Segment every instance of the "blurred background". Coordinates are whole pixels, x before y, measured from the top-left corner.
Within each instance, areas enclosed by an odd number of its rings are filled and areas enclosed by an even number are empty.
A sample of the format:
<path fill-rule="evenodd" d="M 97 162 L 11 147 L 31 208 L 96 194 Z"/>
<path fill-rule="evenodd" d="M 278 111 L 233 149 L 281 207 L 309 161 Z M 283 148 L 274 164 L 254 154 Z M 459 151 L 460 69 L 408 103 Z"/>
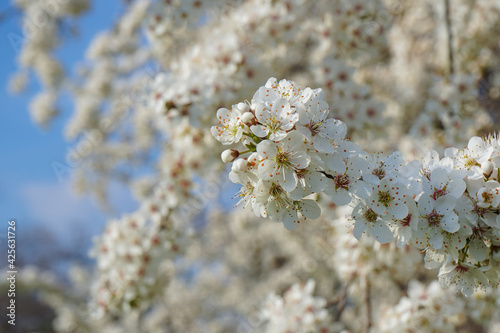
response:
<path fill-rule="evenodd" d="M 1 266 L 6 265 L 6 244 L 7 220 L 15 219 L 17 228 L 17 251 L 16 264 L 19 268 L 31 264 L 41 268 L 56 271 L 64 281 L 69 263 L 90 266 L 92 262 L 87 253 L 92 244 L 92 236 L 102 233 L 107 218 L 137 209 L 137 204 L 126 187 L 114 184 L 109 188 L 110 209 L 105 209 L 92 197 L 75 193 L 71 179 L 71 169 L 58 175 L 57 165 L 68 165 L 65 161 L 72 144 L 63 137 L 63 129 L 72 109 L 71 101 L 63 98 L 59 103 L 62 114 L 44 130 L 32 121 L 28 108 L 30 102 L 40 89 L 36 80 L 31 80 L 23 94 L 13 94 L 9 88 L 9 82 L 17 67 L 16 58 L 19 47 L 16 43 L 23 34 L 21 27 L 21 13 L 7 1 L 1 1 L 0 6 L 0 101 L 0 150 L 1 154 L 0 173 L 0 226 Z M 92 8 L 82 17 L 79 32 L 67 39 L 67 45 L 56 52 L 66 70 L 71 70 L 70 66 L 83 59 L 85 50 L 98 32 L 108 28 L 124 8 L 121 0 L 95 1 Z M 50 332 L 52 311 L 37 301 L 33 293 L 18 298 L 18 314 L 20 320 L 15 332 L 37 331 L 41 325 Z M 3 319 L 0 325 L 1 333 L 12 328 Z M 7 293 L 1 292 L 0 304 L 3 309 L 7 299 Z"/>

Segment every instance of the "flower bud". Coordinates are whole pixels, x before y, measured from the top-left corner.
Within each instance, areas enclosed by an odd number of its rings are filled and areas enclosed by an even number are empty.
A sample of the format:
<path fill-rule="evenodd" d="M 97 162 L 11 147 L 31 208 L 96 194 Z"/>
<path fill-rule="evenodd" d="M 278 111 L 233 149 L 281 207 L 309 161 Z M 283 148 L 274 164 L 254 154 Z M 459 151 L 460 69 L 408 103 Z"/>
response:
<path fill-rule="evenodd" d="M 248 162 L 246 159 L 242 158 L 243 159 L 238 159 L 234 161 L 233 165 L 231 170 L 234 172 L 244 172 L 248 170 Z"/>
<path fill-rule="evenodd" d="M 224 151 L 223 151 L 221 155 L 221 158 L 224 163 L 226 163 L 233 162 L 239 155 L 239 151 L 232 149 L 228 149 Z"/>
<path fill-rule="evenodd" d="M 497 261 L 500 261 L 500 246 L 496 245 L 492 245 L 491 247 L 491 251 L 493 259 Z"/>
<path fill-rule="evenodd" d="M 481 164 L 481 170 L 483 171 L 483 175 L 487 178 L 489 178 L 491 175 L 494 169 L 494 166 L 492 162 L 490 161 L 486 161 Z"/>
<path fill-rule="evenodd" d="M 254 115 L 250 112 L 244 112 L 242 116 L 242 121 L 245 125 L 249 127 L 253 125 L 257 124 L 257 121 Z"/>
<path fill-rule="evenodd" d="M 238 111 L 239 109 L 242 113 L 247 112 L 248 112 L 250 108 L 249 105 L 248 105 L 244 103 L 241 102 L 237 104 Z"/>

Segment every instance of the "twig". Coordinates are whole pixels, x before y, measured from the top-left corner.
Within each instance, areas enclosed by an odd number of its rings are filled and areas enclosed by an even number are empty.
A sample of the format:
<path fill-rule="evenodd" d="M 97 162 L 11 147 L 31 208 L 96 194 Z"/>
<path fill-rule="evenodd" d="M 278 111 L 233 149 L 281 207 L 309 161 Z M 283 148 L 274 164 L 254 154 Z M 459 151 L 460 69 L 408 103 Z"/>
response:
<path fill-rule="evenodd" d="M 337 305 L 337 312 L 335 316 L 335 321 L 339 320 L 341 315 L 345 308 L 346 301 L 347 291 L 351 283 L 352 283 L 356 276 L 356 274 L 353 274 L 348 280 L 340 292 L 336 297 L 326 303 L 325 308 L 328 308 L 327 309 L 336 305 Z"/>
<path fill-rule="evenodd" d="M 446 25 L 448 37 L 448 44 L 449 66 L 449 74 L 452 75 L 454 74 L 454 64 L 453 43 L 453 34 L 451 25 L 450 4 L 449 0 L 444 0 L 445 10 L 445 15 Z"/>
<path fill-rule="evenodd" d="M 363 331 L 365 333 L 369 333 L 372 324 L 371 303 L 371 296 L 370 298 L 371 291 L 370 284 L 366 275 L 364 275 L 363 278 L 364 292 L 364 296 L 363 301 L 364 305 L 365 325 Z"/>

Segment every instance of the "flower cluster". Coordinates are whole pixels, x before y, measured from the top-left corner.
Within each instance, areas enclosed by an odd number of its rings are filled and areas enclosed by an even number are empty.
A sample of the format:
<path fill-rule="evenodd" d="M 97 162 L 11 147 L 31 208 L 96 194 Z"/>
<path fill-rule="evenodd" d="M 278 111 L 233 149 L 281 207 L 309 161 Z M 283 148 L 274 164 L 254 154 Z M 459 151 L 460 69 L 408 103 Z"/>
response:
<path fill-rule="evenodd" d="M 333 321 L 325 307 L 327 301 L 320 297 L 313 297 L 313 292 L 315 284 L 313 280 L 309 280 L 306 284 L 296 284 L 286 291 L 283 297 L 273 294 L 268 297 L 262 312 L 263 319 L 267 320 L 265 332 L 284 332 L 334 332 Z"/>
<path fill-rule="evenodd" d="M 406 162 L 398 151 L 388 156 L 381 154 L 370 155 L 345 138 L 346 128 L 345 124 L 330 117 L 328 105 L 323 101 L 321 89 L 299 89 L 294 81 L 271 79 L 257 91 L 249 104 L 238 103 L 230 110 L 222 108 L 217 111 L 218 125 L 211 128 L 212 135 L 225 145 L 240 145 L 246 148 L 228 149 L 222 153 L 223 162 L 233 162 L 230 177 L 231 181 L 242 185 L 239 196 L 250 205 L 255 214 L 283 223 L 287 229 L 293 229 L 300 215 L 313 219 L 319 217 L 321 210 L 314 198 L 313 194 L 328 194 L 335 205 L 352 207 L 353 234 L 359 240 L 363 234 L 371 235 L 382 244 L 397 240 L 398 247 L 412 244 L 425 251 L 428 267 L 441 267 L 439 278 L 444 286 L 455 282 L 466 296 L 479 287 L 498 284 L 498 270 L 493 269 L 499 256 L 500 236 L 500 144 L 498 136 L 491 136 L 484 140 L 474 136 L 466 149 L 448 148 L 441 160 L 437 151 L 429 150 L 420 161 Z"/>
<path fill-rule="evenodd" d="M 63 290 L 48 301 L 56 312 L 55 331 L 157 332 L 162 331 L 253 331 L 252 312 L 268 292 L 277 292 L 264 309 L 269 331 L 362 331 L 382 331 L 407 330 L 450 331 L 470 328 L 459 317 L 465 302 L 467 316 L 492 332 L 500 331 L 490 324 L 496 319 L 500 262 L 500 145 L 498 137 L 473 138 L 465 149 L 445 148 L 465 146 L 467 138 L 491 131 L 499 118 L 498 39 L 500 8 L 498 0 L 455 0 L 450 12 L 436 1 L 340 0 L 336 1 L 276 0 L 142 0 L 122 2 L 121 13 L 107 30 L 96 35 L 85 53 L 85 62 L 74 69 L 59 62 L 57 53 L 67 38 L 78 32 L 79 18 L 96 5 L 92 0 L 12 0 L 22 12 L 22 35 L 8 34 L 21 70 L 11 80 L 11 90 L 21 92 L 35 76 L 43 89 L 30 103 L 31 118 L 45 127 L 62 111 L 58 104 L 64 90 L 73 98 L 74 111 L 65 128 L 66 138 L 76 141 L 77 155 L 69 152 L 66 171 L 74 176 L 78 190 L 104 198 L 109 182 L 117 179 L 136 189 L 141 205 L 135 213 L 111 220 L 93 250 L 97 263 L 93 278 L 79 297 L 63 297 Z M 230 180 L 242 186 L 238 195 L 250 210 L 212 215 L 225 180 L 219 156 L 231 165 Z M 321 297 L 312 297 L 313 284 L 295 285 L 281 297 L 283 288 L 313 278 L 317 281 Z M 88 297 L 101 321 L 88 321 L 88 311 L 80 306 Z M 441 286 L 458 285 L 445 292 L 436 286 L 434 273 L 425 273 L 424 268 L 438 268 Z M 279 231 L 280 223 L 259 223 L 261 216 L 284 224 L 287 229 L 298 228 L 294 235 Z M 323 89 L 300 88 L 293 81 L 268 79 L 269 74 Z M 321 222 L 296 224 L 304 218 L 322 218 Z M 413 283 L 404 288 L 416 275 L 425 286 Z M 218 109 L 215 127 L 212 112 Z"/>
<path fill-rule="evenodd" d="M 144 310 L 148 307 L 150 303 L 167 284 L 170 280 L 172 260 L 181 250 L 181 241 L 171 224 L 166 221 L 156 220 L 148 221 L 145 213 L 152 208 L 144 206 L 143 210 L 129 216 L 125 216 L 120 220 L 115 220 L 107 226 L 103 236 L 99 237 L 91 254 L 97 258 L 98 276 L 91 288 L 94 297 L 90 305 L 96 319 L 107 315 L 118 315 L 123 312 L 136 308 Z"/>
<path fill-rule="evenodd" d="M 490 285 L 497 286 L 499 281 L 498 254 L 500 227 L 500 196 L 499 169 L 500 143 L 497 135 L 492 135 L 484 139 L 477 137 L 471 138 L 467 147 L 463 149 L 449 148 L 445 151 L 445 158 L 440 158 L 438 153 L 432 150 L 427 152 L 419 163 L 405 163 L 396 153 L 380 162 L 381 168 L 372 169 L 372 175 L 377 175 L 381 178 L 377 185 L 373 187 L 369 199 L 359 201 L 352 214 L 354 222 L 354 236 L 359 239 L 362 233 L 368 231 L 381 243 L 390 242 L 393 237 L 397 238 L 398 246 L 412 244 L 425 251 L 426 267 L 431 268 L 440 267 L 439 279 L 444 287 L 454 283 L 464 295 L 471 295 L 473 291 Z M 370 178 L 366 175 L 362 178 L 369 182 Z"/>
<path fill-rule="evenodd" d="M 417 331 L 422 332 L 456 332 L 458 327 L 464 323 L 465 316 L 464 301 L 455 297 L 453 289 L 443 290 L 435 280 L 427 287 L 417 281 L 412 280 L 409 285 L 408 296 L 401 298 L 398 304 L 392 308 L 386 309 L 382 311 L 382 320 L 379 321 L 379 332 L 413 332 Z"/>
<path fill-rule="evenodd" d="M 316 219 L 320 214 L 320 209 L 312 195 L 323 191 L 330 182 L 335 184 L 334 196 L 339 204 L 348 204 L 352 195 L 347 190 L 355 190 L 363 187 L 357 179 L 361 175 L 354 167 L 355 161 L 364 162 L 359 156 L 359 148 L 345 139 L 346 129 L 345 124 L 330 117 L 328 104 L 323 100 L 321 89 L 299 88 L 295 82 L 270 78 L 266 84 L 258 89 L 249 104 L 241 103 L 232 106 L 231 110 L 222 108 L 217 111 L 218 125 L 211 128 L 212 135 L 224 145 L 239 144 L 241 149 L 228 149 L 221 154 L 224 162 L 232 162 L 230 178 L 233 182 L 243 185 L 239 195 L 252 209 L 257 216 L 268 217 L 275 221 L 283 222 L 287 229 L 293 229 L 299 221 L 299 214 L 307 218 Z"/>

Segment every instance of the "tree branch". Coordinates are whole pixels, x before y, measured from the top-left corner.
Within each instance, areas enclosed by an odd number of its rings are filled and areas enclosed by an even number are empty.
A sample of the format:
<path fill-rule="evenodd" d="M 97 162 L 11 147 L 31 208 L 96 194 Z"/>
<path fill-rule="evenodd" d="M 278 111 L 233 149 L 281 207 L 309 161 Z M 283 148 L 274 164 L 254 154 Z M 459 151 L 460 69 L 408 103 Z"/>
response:
<path fill-rule="evenodd" d="M 451 25 L 450 4 L 449 0 L 444 0 L 445 10 L 445 15 L 446 25 L 448 37 L 448 45 L 449 67 L 449 74 L 452 75 L 454 74 L 454 63 L 453 42 L 453 34 Z"/>
<path fill-rule="evenodd" d="M 335 315 L 335 321 L 339 320 L 341 315 L 345 308 L 346 301 L 347 291 L 350 285 L 354 280 L 357 274 L 353 274 L 344 285 L 342 289 L 338 295 L 336 297 L 326 303 L 325 308 L 328 308 L 327 309 L 337 305 L 337 312 Z"/>
<path fill-rule="evenodd" d="M 365 323 L 363 330 L 363 333 L 369 333 L 372 323 L 371 316 L 372 318 L 371 303 L 371 299 L 370 295 L 371 293 L 371 289 L 370 284 L 366 275 L 364 275 L 363 278 L 364 292 L 363 303 L 364 307 Z"/>

